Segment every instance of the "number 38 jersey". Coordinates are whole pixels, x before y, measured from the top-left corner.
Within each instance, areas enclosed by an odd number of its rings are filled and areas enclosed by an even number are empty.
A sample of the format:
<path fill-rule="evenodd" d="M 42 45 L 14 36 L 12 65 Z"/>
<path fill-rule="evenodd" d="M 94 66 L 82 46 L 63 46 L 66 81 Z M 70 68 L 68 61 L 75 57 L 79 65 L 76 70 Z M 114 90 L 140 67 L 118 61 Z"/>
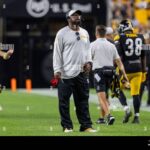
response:
<path fill-rule="evenodd" d="M 116 36 L 114 40 L 115 40 L 115 44 L 117 48 L 119 54 L 123 62 L 126 72 L 127 73 L 132 73 L 141 72 L 142 70 L 142 68 L 141 59 L 144 58 L 145 54 L 145 52 L 142 48 L 144 43 L 144 39 L 143 35 L 139 34 L 134 34 L 129 33 L 131 34 L 121 34 L 120 36 Z"/>

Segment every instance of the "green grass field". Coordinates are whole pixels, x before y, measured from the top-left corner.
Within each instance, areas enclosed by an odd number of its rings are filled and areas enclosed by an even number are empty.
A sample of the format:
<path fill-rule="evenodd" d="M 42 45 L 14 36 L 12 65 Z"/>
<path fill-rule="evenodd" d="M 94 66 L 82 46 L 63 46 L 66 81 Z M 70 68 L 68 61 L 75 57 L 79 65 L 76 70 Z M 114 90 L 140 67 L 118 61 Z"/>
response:
<path fill-rule="evenodd" d="M 60 119 L 58 109 L 58 103 L 57 98 L 46 96 L 42 96 L 34 94 L 25 93 L 17 92 L 3 91 L 0 95 L 0 136 L 150 136 L 150 112 L 142 111 L 140 117 L 141 123 L 137 125 L 131 123 L 132 119 L 126 124 L 122 124 L 122 120 L 124 113 L 123 111 L 113 111 L 112 113 L 116 119 L 115 123 L 111 126 L 103 125 L 99 125 L 95 124 L 95 122 L 99 116 L 99 111 L 96 104 L 90 103 L 90 110 L 91 116 L 93 123 L 93 127 L 99 131 L 96 133 L 83 133 L 79 132 L 79 124 L 75 114 L 73 101 L 71 101 L 71 115 L 74 125 L 74 133 L 63 133 L 60 124 Z"/>

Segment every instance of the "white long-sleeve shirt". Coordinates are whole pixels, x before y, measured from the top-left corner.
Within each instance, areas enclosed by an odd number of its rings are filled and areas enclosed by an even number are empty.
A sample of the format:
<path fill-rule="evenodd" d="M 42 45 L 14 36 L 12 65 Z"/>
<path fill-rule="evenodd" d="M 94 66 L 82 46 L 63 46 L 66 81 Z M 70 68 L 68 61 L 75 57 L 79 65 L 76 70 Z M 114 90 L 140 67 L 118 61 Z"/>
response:
<path fill-rule="evenodd" d="M 90 49 L 92 54 L 93 66 L 93 70 L 101 68 L 105 66 L 114 66 L 114 60 L 120 58 L 120 57 L 114 44 L 110 43 L 106 38 L 98 38 L 98 39 L 91 43 L 90 45 Z"/>
<path fill-rule="evenodd" d="M 78 35 L 75 33 L 78 31 L 74 31 L 67 26 L 59 30 L 56 36 L 54 44 L 53 61 L 53 63 L 54 73 L 59 72 L 61 72 L 62 78 L 67 79 L 75 77 L 81 72 L 83 71 L 83 67 L 85 63 L 90 62 L 92 61 L 91 56 L 90 45 L 89 36 L 88 32 L 84 29 L 80 27 L 78 33 L 80 34 Z"/>

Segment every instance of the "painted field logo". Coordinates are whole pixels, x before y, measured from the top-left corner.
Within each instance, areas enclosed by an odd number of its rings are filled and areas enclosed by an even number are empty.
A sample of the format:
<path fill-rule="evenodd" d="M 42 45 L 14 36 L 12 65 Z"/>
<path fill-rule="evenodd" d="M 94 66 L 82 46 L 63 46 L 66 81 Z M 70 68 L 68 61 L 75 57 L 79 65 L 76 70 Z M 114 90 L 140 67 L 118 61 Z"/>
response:
<path fill-rule="evenodd" d="M 27 11 L 32 17 L 39 18 L 44 16 L 48 13 L 50 6 L 50 4 L 48 0 L 27 0 L 26 7 Z"/>

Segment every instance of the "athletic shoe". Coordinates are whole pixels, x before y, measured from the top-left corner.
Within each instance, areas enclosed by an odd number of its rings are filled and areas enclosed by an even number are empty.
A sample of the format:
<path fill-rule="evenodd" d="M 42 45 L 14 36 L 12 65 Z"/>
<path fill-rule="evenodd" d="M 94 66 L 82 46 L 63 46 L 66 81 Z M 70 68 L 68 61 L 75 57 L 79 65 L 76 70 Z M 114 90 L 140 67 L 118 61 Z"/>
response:
<path fill-rule="evenodd" d="M 87 132 L 94 133 L 98 131 L 96 130 L 95 130 L 92 128 L 88 128 L 86 129 L 82 132 Z"/>
<path fill-rule="evenodd" d="M 100 118 L 95 122 L 98 124 L 106 124 L 106 122 L 104 118 Z"/>
<path fill-rule="evenodd" d="M 131 111 L 129 112 L 125 112 L 125 117 L 124 115 L 123 123 L 127 123 L 128 122 L 130 117 L 132 116 L 132 112 Z"/>
<path fill-rule="evenodd" d="M 114 121 L 115 121 L 115 117 L 114 117 L 110 115 L 108 115 L 107 120 L 107 125 L 113 125 Z"/>
<path fill-rule="evenodd" d="M 73 129 L 69 128 L 66 128 L 62 131 L 65 133 L 73 132 Z"/>
<path fill-rule="evenodd" d="M 135 124 L 139 124 L 140 123 L 139 118 L 138 116 L 135 116 L 132 122 L 133 123 Z"/>

